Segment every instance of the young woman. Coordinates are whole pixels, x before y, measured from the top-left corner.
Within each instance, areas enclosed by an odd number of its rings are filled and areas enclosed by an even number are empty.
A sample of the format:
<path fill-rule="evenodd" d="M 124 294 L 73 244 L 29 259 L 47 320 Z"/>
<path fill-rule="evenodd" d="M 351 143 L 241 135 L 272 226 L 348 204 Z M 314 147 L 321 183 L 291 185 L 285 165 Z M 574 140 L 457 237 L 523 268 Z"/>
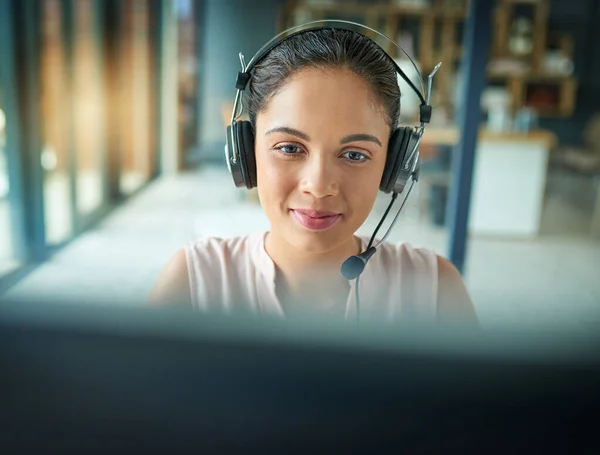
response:
<path fill-rule="evenodd" d="M 179 304 L 200 309 L 222 311 L 245 311 L 287 317 L 306 312 L 350 319 L 356 317 L 355 280 L 349 281 L 340 274 L 340 267 L 346 259 L 365 250 L 369 239 L 354 235 L 368 216 L 375 202 L 385 166 L 390 135 L 397 125 L 400 107 L 400 94 L 396 70 L 389 56 L 368 37 L 353 31 L 329 28 L 303 32 L 282 41 L 257 63 L 252 70 L 245 101 L 255 139 L 254 148 L 258 194 L 271 226 L 268 232 L 233 238 L 205 238 L 189 245 L 174 256 L 162 273 L 151 294 L 150 303 Z M 384 244 L 368 262 L 359 280 L 360 320 L 395 321 L 408 317 L 442 321 L 453 320 L 476 322 L 476 314 L 460 275 L 451 263 L 431 251 L 405 244 Z"/>

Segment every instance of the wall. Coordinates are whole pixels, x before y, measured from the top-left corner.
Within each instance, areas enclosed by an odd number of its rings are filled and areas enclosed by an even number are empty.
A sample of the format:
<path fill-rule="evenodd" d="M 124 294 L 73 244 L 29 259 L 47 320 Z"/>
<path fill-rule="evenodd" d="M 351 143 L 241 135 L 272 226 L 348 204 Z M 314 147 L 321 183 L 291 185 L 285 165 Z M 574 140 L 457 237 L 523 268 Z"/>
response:
<path fill-rule="evenodd" d="M 235 96 L 235 79 L 240 68 L 238 53 L 243 52 L 247 63 L 258 49 L 276 34 L 276 24 L 281 0 L 206 0 L 204 3 L 203 22 L 200 26 L 202 39 L 202 70 L 200 74 L 200 114 L 199 118 L 200 148 L 198 160 L 224 162 L 225 125 L 222 112 L 226 103 L 232 103 Z"/>
<path fill-rule="evenodd" d="M 168 0 L 160 3 L 162 25 L 161 26 L 160 53 L 161 57 L 160 98 L 161 109 L 159 114 L 161 127 L 160 136 L 160 170 L 163 175 L 176 173 L 179 167 L 177 151 L 178 147 L 177 128 L 177 89 L 177 27 L 176 4 L 175 0 Z"/>

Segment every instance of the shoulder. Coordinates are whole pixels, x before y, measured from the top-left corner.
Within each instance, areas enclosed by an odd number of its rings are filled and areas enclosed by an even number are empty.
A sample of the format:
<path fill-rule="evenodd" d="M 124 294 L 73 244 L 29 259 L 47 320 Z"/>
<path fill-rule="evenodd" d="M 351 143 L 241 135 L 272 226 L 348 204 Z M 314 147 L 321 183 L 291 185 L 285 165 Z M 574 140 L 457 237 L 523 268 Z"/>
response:
<path fill-rule="evenodd" d="M 400 243 L 386 243 L 381 246 L 380 251 L 376 254 L 380 254 L 382 260 L 386 265 L 399 267 L 402 272 L 419 271 L 426 272 L 436 276 L 438 267 L 437 254 L 432 250 L 427 248 L 416 246 L 406 242 Z"/>
<path fill-rule="evenodd" d="M 372 291 L 380 303 L 376 303 L 376 305 L 385 307 L 386 314 L 393 315 L 390 317 L 423 319 L 428 321 L 435 320 L 437 312 L 437 285 L 438 281 L 437 256 L 431 249 L 416 247 L 408 243 L 390 243 L 386 242 L 380 246 L 377 252 L 372 256 L 373 265 L 370 269 L 368 276 L 372 281 Z"/>
<path fill-rule="evenodd" d="M 161 272 L 152 290 L 148 299 L 148 304 L 154 306 L 162 306 L 160 305 L 191 307 L 191 298 L 188 267 L 185 249 L 180 249 L 168 262 Z"/>
<path fill-rule="evenodd" d="M 438 273 L 441 279 L 443 277 L 445 280 L 452 281 L 462 280 L 460 273 L 456 267 L 447 259 L 441 256 L 437 255 L 436 254 L 436 258 L 438 267 Z"/>
<path fill-rule="evenodd" d="M 229 268 L 237 266 L 241 258 L 245 256 L 259 239 L 259 234 L 251 234 L 246 236 L 223 238 L 211 236 L 202 238 L 189 243 L 172 257 L 161 272 L 148 299 L 149 305 L 163 305 L 192 307 L 195 288 L 200 278 L 205 275 L 210 274 L 210 278 L 217 279 L 219 274 L 224 274 Z"/>
<path fill-rule="evenodd" d="M 437 256 L 438 272 L 438 309 L 437 307 L 438 320 L 445 322 L 458 322 L 477 323 L 477 317 L 474 307 L 460 273 L 456 267 L 448 260 L 440 256 Z"/>
<path fill-rule="evenodd" d="M 220 262 L 235 259 L 240 256 L 244 255 L 252 250 L 260 240 L 262 234 L 249 234 L 249 235 L 224 238 L 212 236 L 203 238 L 190 243 L 184 248 L 189 265 L 193 266 L 199 261 L 213 263 L 216 261 Z"/>
<path fill-rule="evenodd" d="M 437 320 L 441 322 L 477 322 L 477 317 L 471 300 L 460 273 L 450 261 L 439 255 L 432 249 L 416 246 L 404 242 L 399 244 L 389 243 L 383 244 L 376 255 L 380 255 L 378 260 L 384 271 L 388 270 L 387 275 L 394 271 L 391 275 L 398 278 L 397 282 L 400 287 L 417 288 L 431 296 L 433 308 Z"/>

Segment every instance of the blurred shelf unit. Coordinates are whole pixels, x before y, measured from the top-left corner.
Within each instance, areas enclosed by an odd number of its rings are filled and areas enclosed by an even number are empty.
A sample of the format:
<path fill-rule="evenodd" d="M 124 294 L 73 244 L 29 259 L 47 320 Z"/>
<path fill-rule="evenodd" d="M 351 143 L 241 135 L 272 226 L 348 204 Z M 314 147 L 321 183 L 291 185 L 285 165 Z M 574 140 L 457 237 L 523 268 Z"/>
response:
<path fill-rule="evenodd" d="M 577 87 L 576 79 L 571 76 L 557 76 L 545 74 L 536 75 L 529 74 L 516 76 L 502 76 L 490 75 L 490 81 L 499 81 L 506 87 L 511 103 L 512 114 L 524 108 L 532 108 L 539 117 L 567 117 L 574 113 Z"/>
<path fill-rule="evenodd" d="M 328 19 L 340 19 L 358 22 L 380 31 L 402 46 L 410 56 L 414 58 L 422 74 L 428 74 L 439 61 L 443 61 L 446 71 L 440 71 L 436 77 L 436 89 L 432 95 L 437 106 L 451 107 L 453 94 L 451 89 L 455 65 L 460 62 L 462 51 L 460 39 L 460 27 L 466 16 L 468 8 L 468 0 L 409 0 L 363 1 L 358 2 L 323 0 L 292 0 L 287 2 L 281 10 L 278 28 L 280 30 L 310 21 Z M 371 34 L 371 37 L 396 59 L 407 58 L 390 43 Z"/>
<path fill-rule="evenodd" d="M 455 88 L 463 55 L 462 44 L 462 27 L 468 12 L 470 0 L 374 0 L 370 1 L 320 0 L 289 0 L 281 8 L 277 26 L 280 31 L 293 26 L 315 20 L 336 19 L 355 21 L 380 31 L 401 45 L 416 61 L 422 74 L 427 75 L 439 61 L 443 62 L 442 70 L 437 74 L 433 100 L 436 106 L 444 108 L 451 118 L 453 111 Z M 571 115 L 574 109 L 577 82 L 573 74 L 573 39 L 568 35 L 548 31 L 549 0 L 497 0 L 492 21 L 493 25 L 488 72 L 488 82 L 506 87 L 512 99 L 513 113 L 524 107 L 535 108 L 539 116 L 559 117 Z M 394 46 L 372 34 L 373 39 L 395 58 L 403 58 Z"/>
<path fill-rule="evenodd" d="M 493 21 L 493 36 L 490 63 L 488 69 L 488 77 L 491 81 L 504 83 L 510 94 L 513 113 L 524 107 L 533 108 L 541 117 L 566 117 L 571 115 L 575 107 L 577 81 L 573 74 L 573 55 L 574 47 L 572 37 L 566 34 L 554 33 L 548 30 L 549 0 L 497 0 Z"/>

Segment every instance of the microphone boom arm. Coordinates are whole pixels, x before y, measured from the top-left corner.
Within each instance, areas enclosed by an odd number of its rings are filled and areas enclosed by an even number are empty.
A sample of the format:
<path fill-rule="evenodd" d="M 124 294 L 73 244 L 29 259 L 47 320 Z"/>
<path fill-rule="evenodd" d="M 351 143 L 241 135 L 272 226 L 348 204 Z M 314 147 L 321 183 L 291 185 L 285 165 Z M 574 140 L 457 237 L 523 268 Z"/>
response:
<path fill-rule="evenodd" d="M 374 248 L 377 249 L 383 244 L 391 232 L 393 227 L 399 218 L 400 213 L 402 212 L 404 208 L 412 190 L 416 182 L 414 175 L 411 179 L 411 183 L 409 187 L 405 197 L 404 197 L 400 206 L 397 212 L 388 229 L 382 239 L 378 243 L 374 245 Z"/>

